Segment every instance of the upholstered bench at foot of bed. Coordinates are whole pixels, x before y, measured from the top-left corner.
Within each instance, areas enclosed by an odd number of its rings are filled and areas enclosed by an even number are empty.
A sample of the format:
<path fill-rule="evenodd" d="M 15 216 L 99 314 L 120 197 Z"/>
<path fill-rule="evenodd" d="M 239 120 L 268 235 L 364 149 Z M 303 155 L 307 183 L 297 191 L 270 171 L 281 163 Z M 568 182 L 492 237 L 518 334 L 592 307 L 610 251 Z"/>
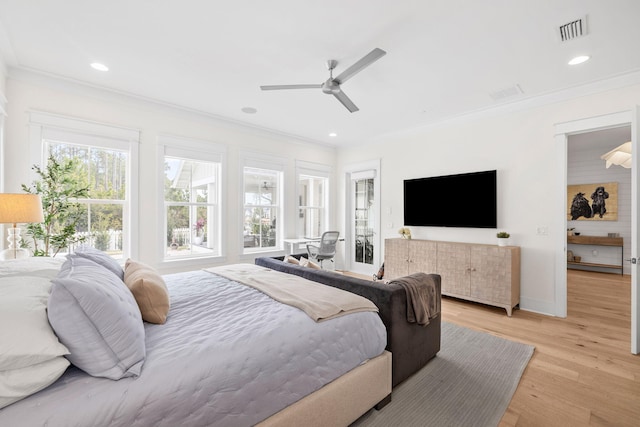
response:
<path fill-rule="evenodd" d="M 393 353 L 392 368 L 393 373 L 392 382 L 394 387 L 424 366 L 440 350 L 441 328 L 441 313 L 432 318 L 427 326 L 407 322 L 407 299 L 405 290 L 402 286 L 395 284 L 389 284 L 356 278 L 331 271 L 313 269 L 283 262 L 284 257 L 260 257 L 255 260 L 256 264 L 272 269 L 297 275 L 311 280 L 358 294 L 370 300 L 378 307 L 380 316 L 387 330 L 387 350 Z M 437 283 L 437 296 L 441 299 L 440 275 L 430 275 Z M 301 255 L 295 255 L 296 259 Z"/>

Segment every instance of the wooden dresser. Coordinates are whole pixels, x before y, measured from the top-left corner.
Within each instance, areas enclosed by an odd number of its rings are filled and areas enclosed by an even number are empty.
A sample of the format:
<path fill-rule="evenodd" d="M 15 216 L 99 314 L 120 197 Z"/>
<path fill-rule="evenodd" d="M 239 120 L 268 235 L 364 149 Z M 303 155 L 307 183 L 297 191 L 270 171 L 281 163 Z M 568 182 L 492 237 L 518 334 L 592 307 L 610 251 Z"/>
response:
<path fill-rule="evenodd" d="M 399 277 L 417 272 L 436 273 L 442 277 L 442 294 L 471 301 L 504 308 L 511 317 L 513 307 L 519 305 L 520 291 L 520 248 L 516 246 L 505 246 L 410 239 L 385 239 L 385 279 L 392 280 Z"/>

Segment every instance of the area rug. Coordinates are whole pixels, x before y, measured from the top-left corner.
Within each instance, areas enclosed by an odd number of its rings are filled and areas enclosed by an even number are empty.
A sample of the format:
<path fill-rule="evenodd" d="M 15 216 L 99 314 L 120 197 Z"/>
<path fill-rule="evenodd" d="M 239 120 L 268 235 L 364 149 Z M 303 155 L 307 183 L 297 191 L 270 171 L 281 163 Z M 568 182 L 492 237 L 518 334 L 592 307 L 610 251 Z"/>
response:
<path fill-rule="evenodd" d="M 507 340 L 485 333 L 475 331 L 443 321 L 442 330 L 441 350 L 425 367 L 393 389 L 392 401 L 380 411 L 371 410 L 354 423 L 352 427 L 425 426 L 482 426 L 497 426 L 507 408 L 534 350 L 533 346 Z"/>

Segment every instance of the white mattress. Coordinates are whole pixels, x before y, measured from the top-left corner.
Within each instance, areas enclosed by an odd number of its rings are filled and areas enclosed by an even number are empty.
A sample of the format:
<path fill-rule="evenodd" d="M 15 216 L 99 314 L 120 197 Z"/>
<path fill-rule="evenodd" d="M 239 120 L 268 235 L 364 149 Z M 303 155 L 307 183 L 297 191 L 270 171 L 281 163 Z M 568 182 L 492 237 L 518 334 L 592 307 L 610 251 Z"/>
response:
<path fill-rule="evenodd" d="M 369 359 L 382 353 L 386 345 L 386 331 L 377 313 L 370 312 L 356 313 L 316 324 L 300 310 L 277 302 L 258 291 L 204 271 L 196 271 L 165 276 L 171 297 L 171 309 L 165 325 L 145 324 L 147 355 L 140 377 L 122 379 L 118 381 L 91 377 L 72 367 L 53 386 L 0 410 L 0 426 L 250 426 L 266 418 L 314 391 Z"/>

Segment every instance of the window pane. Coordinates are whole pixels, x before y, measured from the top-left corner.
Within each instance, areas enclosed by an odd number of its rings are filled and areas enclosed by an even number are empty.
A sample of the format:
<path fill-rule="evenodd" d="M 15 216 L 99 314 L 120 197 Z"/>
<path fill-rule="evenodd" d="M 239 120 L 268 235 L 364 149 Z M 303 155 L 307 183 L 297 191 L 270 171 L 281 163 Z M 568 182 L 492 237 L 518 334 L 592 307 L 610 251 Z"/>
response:
<path fill-rule="evenodd" d="M 55 160 L 61 161 L 68 158 L 75 158 L 84 166 L 85 174 L 88 170 L 89 158 L 89 147 L 68 144 L 60 142 L 48 141 L 49 153 L 57 159 Z"/>
<path fill-rule="evenodd" d="M 98 249 L 109 253 L 113 255 L 121 255 L 123 246 L 122 226 L 123 222 L 123 206 L 115 204 L 93 204 L 89 206 L 90 212 L 90 229 L 93 246 Z"/>
<path fill-rule="evenodd" d="M 187 246 L 190 242 L 191 236 L 191 231 L 189 225 L 190 219 L 188 206 L 167 206 L 167 240 L 168 254 L 170 255 L 176 252 L 187 250 Z"/>
<path fill-rule="evenodd" d="M 195 257 L 205 255 L 215 255 L 220 253 L 220 227 L 218 216 L 217 196 L 219 192 L 219 163 L 203 162 L 193 160 L 165 157 L 164 164 L 164 182 L 167 222 L 166 249 L 166 256 L 170 258 L 179 257 Z"/>
<path fill-rule="evenodd" d="M 299 198 L 298 232 L 300 236 L 307 237 L 320 237 L 323 232 L 326 231 L 326 224 L 325 196 L 326 198 L 325 190 L 328 185 L 328 178 L 317 177 L 306 175 L 300 175 L 298 184 Z"/>
<path fill-rule="evenodd" d="M 245 209 L 244 230 L 244 248 L 258 247 L 263 248 L 276 246 L 277 227 L 276 226 L 276 209 L 270 208 L 263 208 L 257 207 Z"/>
<path fill-rule="evenodd" d="M 250 248 L 273 248 L 278 247 L 277 219 L 280 207 L 279 188 L 283 173 L 279 171 L 245 167 L 243 180 L 244 194 L 243 243 L 243 248 L 249 248 L 248 252 L 252 252 Z"/>
<path fill-rule="evenodd" d="M 372 208 L 374 202 L 373 198 L 374 196 L 373 189 L 374 179 L 362 179 L 355 182 L 355 240 L 355 261 L 360 263 L 373 264 L 374 249 L 373 242 L 374 219 Z"/>
<path fill-rule="evenodd" d="M 72 180 L 76 182 L 89 187 L 89 199 L 80 199 L 80 217 L 76 225 L 76 234 L 85 238 L 84 243 L 106 252 L 118 259 L 123 256 L 123 249 L 126 245 L 125 234 L 123 229 L 126 198 L 127 152 L 94 146 L 74 144 L 58 141 L 45 140 L 49 154 L 58 160 L 73 159 L 77 162 L 77 168 L 72 174 Z M 103 201 L 109 203 L 93 203 L 96 201 Z"/>
<path fill-rule="evenodd" d="M 253 205 L 264 206 L 275 205 L 279 204 L 278 197 L 279 172 L 249 168 L 245 168 L 244 181 L 245 205 Z"/>
<path fill-rule="evenodd" d="M 124 200 L 126 196 L 126 181 L 127 153 L 122 151 L 93 147 L 82 146 L 58 142 L 49 141 L 49 153 L 59 161 L 68 158 L 75 158 L 79 164 L 75 180 L 89 186 L 89 198 L 96 199 Z"/>
<path fill-rule="evenodd" d="M 90 150 L 89 179 L 90 197 L 94 199 L 109 199 L 122 200 L 125 198 L 126 182 L 126 154 L 118 151 L 92 148 Z"/>
<path fill-rule="evenodd" d="M 169 158 L 165 158 L 164 167 L 164 172 L 165 180 L 164 184 L 166 201 L 181 202 L 188 202 L 190 199 L 190 179 L 183 179 L 183 175 L 188 173 L 190 178 L 190 170 L 184 171 L 185 160 Z"/>

